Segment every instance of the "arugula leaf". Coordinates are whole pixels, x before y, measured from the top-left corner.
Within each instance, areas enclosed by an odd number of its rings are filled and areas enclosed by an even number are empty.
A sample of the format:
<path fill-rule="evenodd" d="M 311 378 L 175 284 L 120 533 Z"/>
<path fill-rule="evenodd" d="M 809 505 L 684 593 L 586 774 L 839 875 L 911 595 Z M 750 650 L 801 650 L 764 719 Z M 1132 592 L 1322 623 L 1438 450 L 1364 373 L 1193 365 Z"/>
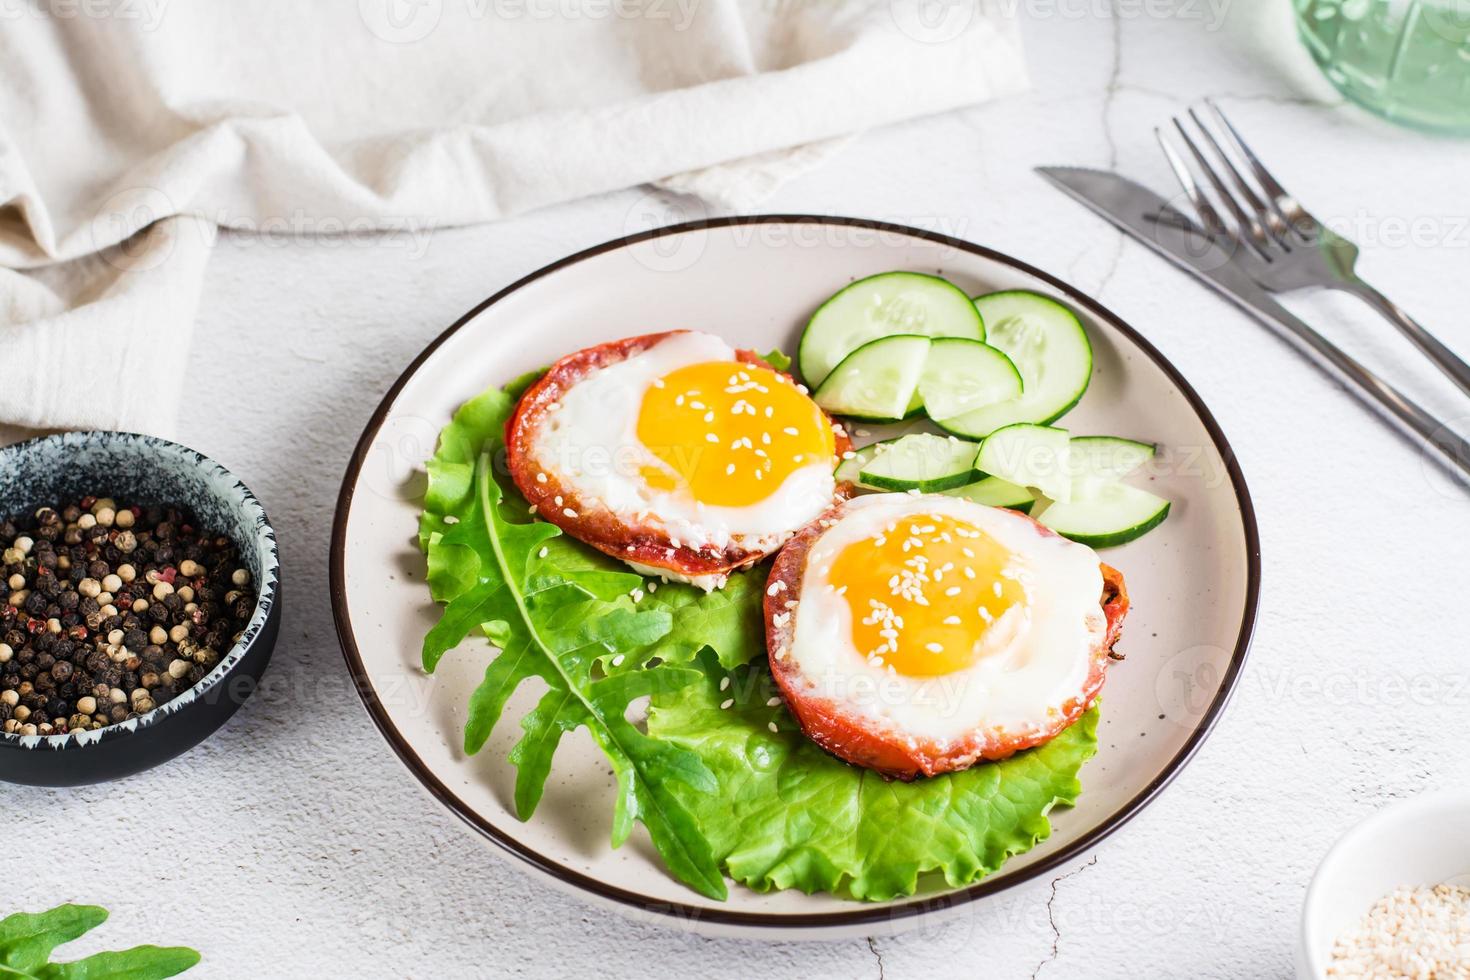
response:
<path fill-rule="evenodd" d="M 768 705 L 777 688 L 762 664 L 727 672 L 707 653 L 698 660 L 701 680 L 654 696 L 647 726 L 651 736 L 697 753 L 720 784 L 716 795 L 697 795 L 678 790 L 730 877 L 758 891 L 789 888 L 880 901 L 915 893 L 925 876 L 940 878 L 950 887 L 964 887 L 995 871 L 1009 857 L 1029 849 L 1051 833 L 1047 814 L 1056 803 L 1072 805 L 1080 791 L 1079 768 L 1096 750 L 1096 707 L 1050 743 L 1002 761 L 911 783 L 892 782 L 826 754 L 802 734 L 783 704 Z"/>
<path fill-rule="evenodd" d="M 779 349 L 773 349 L 762 356 L 763 360 L 778 371 L 786 372 L 790 369 L 792 362 L 791 358 Z"/>
<path fill-rule="evenodd" d="M 140 946 L 126 951 L 98 953 L 80 960 L 63 963 L 49 963 L 54 948 L 78 938 L 107 920 L 108 912 L 100 907 L 67 904 L 41 913 L 16 913 L 0 921 L 0 978 L 27 980 L 164 980 L 190 969 L 200 961 L 200 955 L 195 950 L 179 947 Z"/>
<path fill-rule="evenodd" d="M 419 542 L 427 554 L 429 587 L 434 600 L 446 603 L 472 586 L 480 563 L 473 548 L 443 537 L 446 531 L 473 513 L 472 483 L 476 457 L 487 443 L 498 446 L 518 393 L 535 374 L 502 389 L 490 388 L 464 404 L 441 434 L 439 447 L 427 466 L 429 479 L 420 524 Z M 599 657 L 599 667 L 610 672 L 640 668 L 653 658 L 672 664 L 688 663 L 705 645 L 714 649 L 724 665 L 734 667 L 764 654 L 761 605 L 765 583 L 764 570 L 732 574 L 724 588 L 710 594 L 684 583 L 663 583 L 638 603 L 644 609 L 666 609 L 672 617 L 672 626 L 662 639 L 635 655 L 625 651 L 620 662 L 614 653 Z M 542 542 L 548 553 L 539 565 L 606 600 L 644 586 L 644 580 L 621 563 L 564 535 Z M 527 512 L 514 490 L 506 493 L 506 509 L 517 508 L 517 515 Z"/>
<path fill-rule="evenodd" d="M 611 762 L 618 785 L 612 833 L 614 847 L 626 841 L 635 820 L 644 823 L 656 848 L 676 876 L 705 895 L 724 898 L 727 889 L 700 828 L 673 789 L 678 783 L 698 794 L 713 791 L 716 783 L 695 754 L 648 737 L 625 718 L 632 700 L 669 691 L 698 678 L 696 671 L 664 665 L 655 669 L 598 676 L 595 663 L 603 657 L 644 659 L 639 653 L 670 633 L 673 617 L 666 609 L 638 610 L 625 594 L 643 582 L 639 575 L 596 568 L 586 559 L 566 573 L 551 557 L 551 543 L 561 541 L 561 530 L 546 522 L 518 519 L 514 507 L 504 506 L 505 491 L 491 473 L 492 442 L 480 453 L 471 482 L 472 507 L 431 536 L 430 549 L 464 549 L 475 563 L 473 581 L 457 570 L 441 620 L 424 639 L 424 669 L 432 671 L 444 654 L 478 627 L 500 648 L 470 700 L 464 747 L 471 754 L 482 749 L 514 691 L 527 679 L 539 676 L 549 688 L 538 705 L 521 720 L 523 735 L 509 755 L 517 770 L 515 801 L 518 817 L 529 820 L 540 800 L 556 748 L 563 734 L 584 726 Z M 467 570 L 468 560 L 456 555 L 455 566 Z"/>

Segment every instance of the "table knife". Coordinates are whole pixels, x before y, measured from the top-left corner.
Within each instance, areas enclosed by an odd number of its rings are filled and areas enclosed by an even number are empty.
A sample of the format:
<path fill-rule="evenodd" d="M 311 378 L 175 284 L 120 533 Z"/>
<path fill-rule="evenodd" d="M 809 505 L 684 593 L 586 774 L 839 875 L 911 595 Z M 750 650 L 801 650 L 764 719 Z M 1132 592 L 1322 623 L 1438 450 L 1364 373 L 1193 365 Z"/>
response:
<path fill-rule="evenodd" d="M 1200 280 L 1271 329 L 1324 370 L 1341 381 L 1396 428 L 1434 448 L 1465 477 L 1470 476 L 1470 443 L 1282 306 L 1232 262 L 1232 257 L 1208 237 L 1193 221 L 1158 194 L 1120 175 L 1085 168 L 1063 167 L 1039 167 L 1036 171 L 1124 232 Z"/>

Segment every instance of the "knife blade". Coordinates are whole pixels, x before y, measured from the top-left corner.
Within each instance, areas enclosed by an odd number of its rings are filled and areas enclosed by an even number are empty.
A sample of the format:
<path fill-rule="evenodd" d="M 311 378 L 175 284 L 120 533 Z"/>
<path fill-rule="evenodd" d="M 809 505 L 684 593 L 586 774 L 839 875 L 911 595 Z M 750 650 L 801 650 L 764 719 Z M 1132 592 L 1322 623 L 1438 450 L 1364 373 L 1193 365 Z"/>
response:
<path fill-rule="evenodd" d="M 1232 257 L 1190 219 L 1160 195 L 1127 178 L 1108 172 L 1076 167 L 1038 167 L 1037 172 L 1084 205 L 1179 268 L 1191 274 L 1268 327 L 1324 371 L 1346 384 L 1357 396 L 1400 431 L 1421 440 L 1440 453 L 1446 462 L 1460 470 L 1460 480 L 1470 477 L 1470 444 L 1429 412 L 1353 358 L 1275 300 L 1233 262 Z"/>

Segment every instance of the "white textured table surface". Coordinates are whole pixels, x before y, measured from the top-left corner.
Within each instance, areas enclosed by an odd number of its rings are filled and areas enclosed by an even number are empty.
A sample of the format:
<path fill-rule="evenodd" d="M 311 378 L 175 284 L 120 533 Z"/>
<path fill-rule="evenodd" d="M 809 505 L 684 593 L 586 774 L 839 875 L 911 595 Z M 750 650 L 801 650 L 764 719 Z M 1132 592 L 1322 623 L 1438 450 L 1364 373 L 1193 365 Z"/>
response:
<path fill-rule="evenodd" d="M 1152 806 L 1065 874 L 1007 891 L 952 925 L 898 938 L 823 944 L 714 941 L 606 915 L 534 883 L 428 798 L 373 729 L 347 679 L 327 605 L 327 545 L 339 479 L 361 427 L 386 388 L 423 344 L 480 299 L 549 260 L 633 230 L 703 215 L 695 203 L 634 191 L 559 207 L 502 224 L 378 242 L 281 241 L 225 236 L 209 268 L 180 439 L 235 468 L 266 502 L 282 538 L 287 619 L 266 689 L 207 745 L 169 766 L 122 783 L 68 793 L 6 788 L 3 796 L 10 900 L 94 900 L 114 910 L 111 923 L 77 949 L 151 941 L 190 942 L 206 954 L 194 977 L 680 976 L 717 977 L 1262 977 L 1288 974 L 1303 891 L 1314 865 L 1339 831 L 1391 798 L 1470 780 L 1461 736 L 1470 701 L 1464 583 L 1470 580 L 1470 496 L 1446 487 L 1417 454 L 1271 336 L 1049 187 L 1030 168 L 1048 162 L 1117 168 L 1161 189 L 1172 187 L 1151 131 L 1194 98 L 1214 94 L 1282 178 L 1320 214 L 1345 222 L 1366 249 L 1365 271 L 1447 340 L 1470 352 L 1465 311 L 1470 244 L 1464 174 L 1467 146 L 1394 130 L 1340 104 L 1291 44 L 1285 0 L 1235 0 L 1222 24 L 1204 0 L 1127 5 L 1109 17 L 1107 0 L 1034 0 L 1026 28 L 1035 88 L 1030 96 L 865 135 L 823 170 L 786 185 L 767 209 L 880 217 L 945 232 L 1004 250 L 1088 289 L 1151 339 L 1194 383 L 1234 444 L 1255 497 L 1264 545 L 1265 591 L 1254 653 L 1231 709 L 1194 762 Z M 1312 298 L 1298 305 L 1333 336 L 1450 418 L 1470 414 L 1403 343 L 1345 299 Z M 14 820 L 20 809 L 49 814 L 42 824 Z"/>

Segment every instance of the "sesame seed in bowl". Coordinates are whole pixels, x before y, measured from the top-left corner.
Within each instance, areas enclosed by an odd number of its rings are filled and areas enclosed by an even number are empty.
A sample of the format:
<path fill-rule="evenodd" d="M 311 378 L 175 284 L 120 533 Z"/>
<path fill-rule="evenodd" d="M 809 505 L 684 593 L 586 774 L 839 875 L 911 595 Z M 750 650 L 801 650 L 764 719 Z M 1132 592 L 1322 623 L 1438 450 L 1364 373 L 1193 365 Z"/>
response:
<path fill-rule="evenodd" d="M 1333 978 L 1470 978 L 1470 791 L 1435 791 L 1392 803 L 1348 831 L 1323 859 L 1306 894 L 1296 973 L 1301 980 Z"/>

